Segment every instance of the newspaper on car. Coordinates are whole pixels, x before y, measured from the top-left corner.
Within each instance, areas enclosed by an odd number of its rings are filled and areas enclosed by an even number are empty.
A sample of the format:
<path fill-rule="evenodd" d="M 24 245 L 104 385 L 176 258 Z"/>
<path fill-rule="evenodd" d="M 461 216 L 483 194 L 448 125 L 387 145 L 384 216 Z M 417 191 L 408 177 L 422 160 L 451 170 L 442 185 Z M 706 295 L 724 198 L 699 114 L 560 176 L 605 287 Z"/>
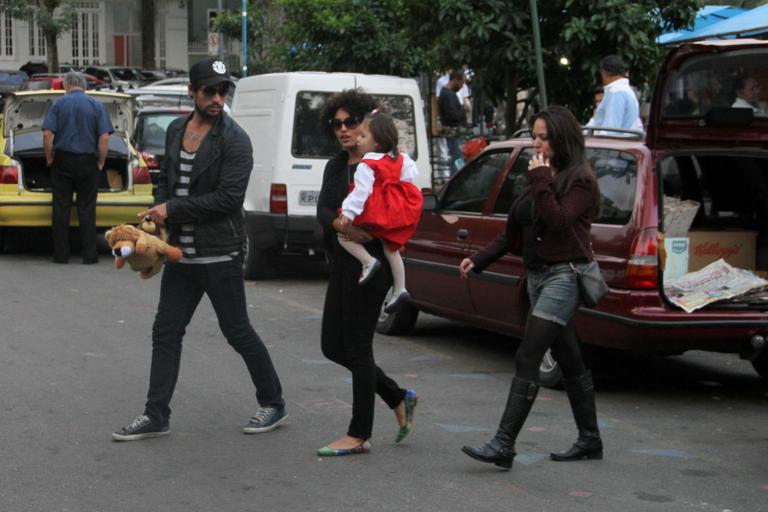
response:
<path fill-rule="evenodd" d="M 758 288 L 768 286 L 768 282 L 750 271 L 731 266 L 722 258 L 696 271 L 665 281 L 665 293 L 670 301 L 689 313 L 713 303 L 737 297 Z"/>

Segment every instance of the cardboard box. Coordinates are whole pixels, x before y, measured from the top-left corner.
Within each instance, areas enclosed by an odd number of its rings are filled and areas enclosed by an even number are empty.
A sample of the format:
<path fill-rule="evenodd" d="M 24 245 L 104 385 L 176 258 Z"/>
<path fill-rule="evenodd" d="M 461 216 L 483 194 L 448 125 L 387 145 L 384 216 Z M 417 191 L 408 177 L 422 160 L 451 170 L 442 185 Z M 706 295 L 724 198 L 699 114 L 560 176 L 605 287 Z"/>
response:
<path fill-rule="evenodd" d="M 688 273 L 689 261 L 689 239 L 684 237 L 670 238 L 665 237 L 664 244 L 666 255 L 664 274 L 665 279 L 670 279 L 681 276 Z"/>
<path fill-rule="evenodd" d="M 756 241 L 758 233 L 754 231 L 689 231 L 689 272 L 695 271 L 721 258 L 734 267 L 751 270 L 755 270 L 756 262 Z"/>

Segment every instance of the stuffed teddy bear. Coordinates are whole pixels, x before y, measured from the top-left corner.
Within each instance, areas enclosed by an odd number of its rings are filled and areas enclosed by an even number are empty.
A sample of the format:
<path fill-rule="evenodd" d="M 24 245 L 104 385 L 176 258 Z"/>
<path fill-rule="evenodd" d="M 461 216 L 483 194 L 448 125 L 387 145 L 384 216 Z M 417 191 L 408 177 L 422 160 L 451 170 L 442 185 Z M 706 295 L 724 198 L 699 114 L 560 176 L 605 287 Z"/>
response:
<path fill-rule="evenodd" d="M 118 225 L 106 232 L 105 236 L 115 258 L 115 267 L 119 269 L 127 262 L 132 270 L 137 271 L 141 279 L 148 279 L 158 273 L 165 261 L 177 262 L 181 260 L 182 253 L 180 249 L 170 245 L 153 234 L 156 230 L 156 226 L 146 218 L 138 227 L 127 224 Z M 161 229 L 161 236 L 165 235 L 164 230 Z"/>

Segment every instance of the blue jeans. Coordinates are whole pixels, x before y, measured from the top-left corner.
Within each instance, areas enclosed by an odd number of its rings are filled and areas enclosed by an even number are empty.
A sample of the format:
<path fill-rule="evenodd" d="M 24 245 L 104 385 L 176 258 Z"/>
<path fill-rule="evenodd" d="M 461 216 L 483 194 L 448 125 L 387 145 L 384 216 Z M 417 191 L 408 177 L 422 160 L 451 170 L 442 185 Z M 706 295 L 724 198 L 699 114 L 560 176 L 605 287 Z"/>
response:
<path fill-rule="evenodd" d="M 579 305 L 580 299 L 576 274 L 568 262 L 544 266 L 539 269 L 528 269 L 528 292 L 531 305 L 531 314 L 536 317 L 556 323 L 564 326 L 568 324 Z M 582 269 L 587 264 L 581 263 L 573 263 L 577 268 Z"/>
<path fill-rule="evenodd" d="M 208 295 L 216 314 L 220 328 L 229 343 L 242 357 L 247 367 L 256 390 L 256 397 L 261 406 L 284 407 L 280 382 L 267 349 L 251 325 L 248 317 L 240 257 L 226 262 L 205 264 L 166 263 L 162 277 L 160 298 L 152 332 L 153 347 L 149 389 L 144 413 L 159 424 L 167 424 L 171 413 L 169 406 L 178 377 L 183 336 L 192 316 L 204 293 Z"/>
<path fill-rule="evenodd" d="M 579 305 L 580 299 L 576 276 L 568 262 L 549 265 L 527 271 L 527 283 L 531 308 L 522 341 L 515 355 L 516 376 L 527 380 L 538 381 L 540 363 L 548 349 L 561 367 L 565 378 L 573 378 L 586 372 L 577 337 L 571 320 Z M 578 261 L 574 266 L 581 269 L 587 265 Z"/>

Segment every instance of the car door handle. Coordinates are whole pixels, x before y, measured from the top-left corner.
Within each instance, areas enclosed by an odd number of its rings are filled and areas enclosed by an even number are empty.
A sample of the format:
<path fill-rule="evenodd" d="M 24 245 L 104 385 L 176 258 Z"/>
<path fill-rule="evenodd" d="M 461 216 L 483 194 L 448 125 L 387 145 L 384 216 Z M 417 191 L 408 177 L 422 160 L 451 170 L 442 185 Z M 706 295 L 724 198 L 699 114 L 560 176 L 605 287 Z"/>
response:
<path fill-rule="evenodd" d="M 457 239 L 461 240 L 465 240 L 469 236 L 469 232 L 466 228 L 461 228 L 456 232 Z"/>

